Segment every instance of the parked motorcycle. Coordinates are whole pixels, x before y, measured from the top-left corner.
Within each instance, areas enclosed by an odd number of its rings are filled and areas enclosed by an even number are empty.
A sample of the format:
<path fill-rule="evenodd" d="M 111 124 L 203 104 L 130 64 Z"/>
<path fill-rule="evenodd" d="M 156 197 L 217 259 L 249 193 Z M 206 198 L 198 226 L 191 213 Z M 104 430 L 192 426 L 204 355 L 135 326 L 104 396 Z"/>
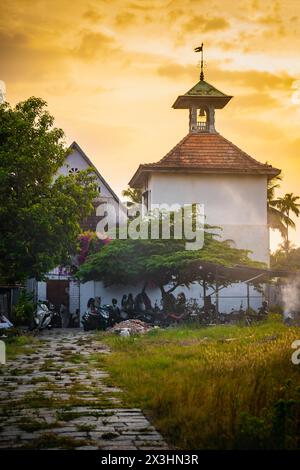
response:
<path fill-rule="evenodd" d="M 49 303 L 48 307 L 51 312 L 51 327 L 56 328 L 61 328 L 62 326 L 62 319 L 59 311 L 57 307 L 54 305 L 50 303 Z"/>
<path fill-rule="evenodd" d="M 110 311 L 111 307 L 108 305 L 104 305 L 96 308 L 92 306 L 86 311 L 82 318 L 81 322 L 85 331 L 96 330 L 94 329 L 105 330 L 110 324 Z"/>
<path fill-rule="evenodd" d="M 53 315 L 52 311 L 51 311 L 46 303 L 42 302 L 38 302 L 37 307 L 34 313 L 30 329 L 32 330 L 36 329 L 37 330 L 42 330 L 47 328 L 51 328 L 51 323 Z"/>

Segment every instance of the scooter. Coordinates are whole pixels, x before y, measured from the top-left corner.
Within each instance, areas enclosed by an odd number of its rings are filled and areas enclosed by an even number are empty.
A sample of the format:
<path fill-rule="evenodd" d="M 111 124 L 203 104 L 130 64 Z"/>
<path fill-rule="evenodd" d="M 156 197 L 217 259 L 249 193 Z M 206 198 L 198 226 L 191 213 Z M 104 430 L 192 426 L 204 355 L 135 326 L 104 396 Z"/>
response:
<path fill-rule="evenodd" d="M 96 330 L 94 329 L 105 330 L 109 326 L 110 322 L 110 306 L 105 305 L 95 308 L 89 308 L 85 313 L 82 318 L 81 322 L 85 331 Z"/>
<path fill-rule="evenodd" d="M 35 311 L 33 317 L 30 330 L 38 329 L 36 330 L 42 330 L 47 328 L 51 328 L 51 322 L 53 314 L 52 312 L 45 303 L 41 302 L 39 302 Z"/>
<path fill-rule="evenodd" d="M 56 328 L 61 328 L 62 326 L 62 319 L 58 309 L 56 306 L 50 303 L 49 305 L 49 309 L 51 312 L 51 327 Z"/>

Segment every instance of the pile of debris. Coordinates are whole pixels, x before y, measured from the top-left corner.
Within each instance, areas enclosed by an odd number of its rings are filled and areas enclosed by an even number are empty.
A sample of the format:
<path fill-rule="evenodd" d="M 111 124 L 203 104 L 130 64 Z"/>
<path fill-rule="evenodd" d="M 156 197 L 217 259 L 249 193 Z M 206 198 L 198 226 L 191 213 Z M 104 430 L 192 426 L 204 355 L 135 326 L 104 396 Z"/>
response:
<path fill-rule="evenodd" d="M 128 336 L 136 334 L 143 334 L 147 332 L 153 328 L 152 326 L 140 320 L 136 319 L 131 319 L 120 322 L 114 325 L 110 330 L 118 334 L 120 334 L 120 336 Z"/>

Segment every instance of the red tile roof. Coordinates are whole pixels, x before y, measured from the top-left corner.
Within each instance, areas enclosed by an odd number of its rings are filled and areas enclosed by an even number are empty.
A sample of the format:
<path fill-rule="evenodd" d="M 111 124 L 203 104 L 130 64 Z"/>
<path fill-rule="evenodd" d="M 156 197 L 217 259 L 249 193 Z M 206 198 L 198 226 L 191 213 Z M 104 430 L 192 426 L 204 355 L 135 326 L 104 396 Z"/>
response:
<path fill-rule="evenodd" d="M 155 163 L 145 164 L 140 165 L 129 184 L 134 187 L 140 187 L 146 173 L 153 172 L 179 172 L 216 173 L 261 174 L 269 176 L 271 178 L 280 173 L 280 170 L 269 165 L 260 163 L 219 134 L 215 133 L 189 133 L 165 156 L 159 161 Z"/>

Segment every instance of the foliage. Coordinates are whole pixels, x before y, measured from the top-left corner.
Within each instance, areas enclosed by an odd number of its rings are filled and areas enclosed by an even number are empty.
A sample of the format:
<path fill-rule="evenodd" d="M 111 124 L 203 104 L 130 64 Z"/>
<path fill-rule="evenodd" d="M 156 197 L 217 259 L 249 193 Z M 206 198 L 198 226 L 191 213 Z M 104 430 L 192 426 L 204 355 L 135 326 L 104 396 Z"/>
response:
<path fill-rule="evenodd" d="M 130 187 L 125 190 L 122 191 L 122 195 L 130 199 L 131 203 L 135 203 L 139 204 L 142 203 L 142 191 L 141 189 L 131 188 Z"/>
<path fill-rule="evenodd" d="M 156 284 L 164 292 L 164 285 L 170 285 L 169 292 L 181 284 L 186 286 L 196 281 L 203 281 L 205 274 L 201 269 L 201 261 L 219 264 L 226 266 L 233 266 L 239 264 L 258 266 L 262 265 L 249 260 L 249 251 L 232 248 L 226 241 L 220 242 L 214 236 L 208 228 L 204 234 L 204 247 L 199 250 L 185 250 L 185 240 L 174 239 L 166 240 L 145 240 L 141 239 L 113 240 L 98 253 L 88 257 L 86 261 L 79 269 L 78 277 L 85 282 L 89 280 L 102 280 L 106 286 L 117 284 L 136 284 L 140 282 Z"/>
<path fill-rule="evenodd" d="M 26 278 L 33 277 L 40 278 L 44 273 L 58 265 L 65 263 L 76 250 L 81 220 L 93 210 L 92 201 L 97 194 L 93 172 L 89 170 L 74 175 L 54 177 L 63 164 L 68 152 L 65 147 L 63 130 L 53 127 L 54 119 L 46 109 L 46 103 L 41 99 L 32 97 L 12 108 L 6 103 L 0 105 L 0 228 L 1 232 L 0 247 L 0 281 L 13 282 L 22 281 Z"/>
<path fill-rule="evenodd" d="M 87 231 L 79 234 L 79 243 L 80 249 L 79 253 L 76 258 L 75 264 L 79 266 L 85 262 L 88 256 L 96 253 L 106 244 L 106 240 L 102 240 L 98 238 L 96 232 Z"/>
<path fill-rule="evenodd" d="M 26 291 L 21 291 L 19 298 L 17 302 L 13 307 L 12 312 L 12 321 L 15 326 L 24 325 L 29 325 L 31 319 L 35 308 L 35 306 L 32 295 L 25 292 Z"/>
<path fill-rule="evenodd" d="M 287 253 L 290 249 L 290 245 L 288 236 L 289 232 L 289 228 L 295 228 L 295 223 L 290 216 L 291 212 L 298 218 L 300 214 L 300 204 L 297 202 L 300 198 L 292 193 L 286 193 L 283 197 L 275 198 L 276 189 L 280 188 L 279 180 L 280 182 L 283 178 L 279 175 L 268 182 L 268 189 L 267 193 L 268 201 L 268 223 L 271 228 L 279 230 L 284 241 L 284 248 Z"/>
<path fill-rule="evenodd" d="M 274 269 L 292 271 L 296 271 L 294 272 L 300 271 L 300 248 L 292 248 L 287 253 L 283 246 L 271 255 L 271 268 Z"/>
<path fill-rule="evenodd" d="M 6 342 L 6 351 L 8 360 L 12 360 L 19 355 L 23 355 L 24 356 L 32 354 L 36 352 L 41 343 L 39 339 L 31 334 L 23 335 L 19 330 L 18 335 L 10 335 L 10 328 L 4 333 L 9 337 L 5 340 Z"/>
<path fill-rule="evenodd" d="M 124 339 L 110 335 L 99 334 L 99 339 L 108 343 L 112 353 L 104 357 L 105 365 L 115 381 L 125 392 L 128 406 L 146 409 L 154 424 L 172 446 L 181 449 L 299 449 L 300 403 L 300 382 L 299 367 L 291 363 L 291 344 L 300 334 L 300 328 L 286 328 L 280 319 L 275 316 L 266 322 L 249 327 L 235 326 L 224 326 L 205 328 L 186 326 L 162 330 L 154 330 L 146 335 Z M 99 364 L 103 361 L 102 355 Z"/>

